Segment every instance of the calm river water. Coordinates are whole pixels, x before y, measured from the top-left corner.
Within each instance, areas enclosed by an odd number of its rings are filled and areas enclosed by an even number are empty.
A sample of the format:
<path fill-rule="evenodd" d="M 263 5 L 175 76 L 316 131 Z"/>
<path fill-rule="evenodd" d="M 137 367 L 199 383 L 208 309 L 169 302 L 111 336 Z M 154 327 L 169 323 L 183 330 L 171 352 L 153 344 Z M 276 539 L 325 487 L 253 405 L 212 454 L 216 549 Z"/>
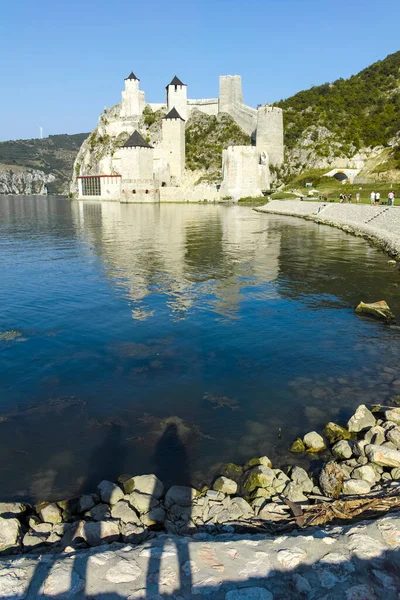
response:
<path fill-rule="evenodd" d="M 343 423 L 360 402 L 386 402 L 400 391 L 400 330 L 356 315 L 352 309 L 357 302 L 385 299 L 400 316 L 400 273 L 386 264 L 388 257 L 363 241 L 332 228 L 300 220 L 256 213 L 247 207 L 208 205 L 129 205 L 71 202 L 58 197 L 4 197 L 0 197 L 0 332 L 17 331 L 0 342 L 0 498 L 57 499 L 94 489 L 103 478 L 115 479 L 120 474 L 157 472 L 166 484 L 209 482 L 221 461 L 243 462 L 253 456 L 267 454 L 278 467 L 294 461 L 286 449 L 293 439 L 334 419 Z M 312 459 L 298 458 L 299 465 Z"/>

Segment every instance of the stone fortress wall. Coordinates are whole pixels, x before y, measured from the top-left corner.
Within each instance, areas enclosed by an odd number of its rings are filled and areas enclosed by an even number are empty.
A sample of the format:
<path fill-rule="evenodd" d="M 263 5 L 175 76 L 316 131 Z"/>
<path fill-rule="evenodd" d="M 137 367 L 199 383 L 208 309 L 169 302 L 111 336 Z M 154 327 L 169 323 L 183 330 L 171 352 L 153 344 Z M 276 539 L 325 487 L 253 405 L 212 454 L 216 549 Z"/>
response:
<path fill-rule="evenodd" d="M 168 114 L 162 119 L 162 138 L 151 150 L 147 149 L 120 148 L 101 158 L 98 164 L 99 176 L 120 175 L 121 192 L 118 196 L 117 187 L 101 181 L 101 195 L 94 198 L 84 195 L 82 183 L 78 187 L 78 198 L 83 199 L 119 199 L 124 202 L 157 201 L 196 201 L 225 199 L 236 200 L 246 196 L 259 197 L 270 187 L 269 164 L 280 167 L 284 159 L 283 132 L 283 115 L 281 109 L 265 105 L 255 108 L 246 105 L 243 100 L 241 76 L 220 76 L 220 98 L 187 99 L 187 85 L 175 76 L 166 87 L 166 103 L 145 103 L 145 93 L 140 89 L 140 81 L 132 72 L 126 79 L 121 103 L 105 112 L 105 119 L 99 118 L 98 133 L 113 137 L 137 131 L 142 113 L 146 105 L 154 111 L 162 109 Z M 229 114 L 243 130 L 255 140 L 255 145 L 246 147 L 230 147 L 223 152 L 222 161 L 223 182 L 220 189 L 210 184 L 199 186 L 189 184 L 185 172 L 185 123 L 195 109 L 210 115 Z M 76 163 L 79 167 L 79 177 L 85 177 L 85 163 L 79 153 Z M 149 158 L 143 171 L 142 154 Z M 116 198 L 109 198 L 112 193 L 117 193 Z M 131 193 L 126 192 L 127 187 L 132 187 Z M 124 187 L 124 181 L 133 183 Z M 144 185 L 138 185 L 142 178 Z M 89 152 L 87 144 L 85 151 Z"/>

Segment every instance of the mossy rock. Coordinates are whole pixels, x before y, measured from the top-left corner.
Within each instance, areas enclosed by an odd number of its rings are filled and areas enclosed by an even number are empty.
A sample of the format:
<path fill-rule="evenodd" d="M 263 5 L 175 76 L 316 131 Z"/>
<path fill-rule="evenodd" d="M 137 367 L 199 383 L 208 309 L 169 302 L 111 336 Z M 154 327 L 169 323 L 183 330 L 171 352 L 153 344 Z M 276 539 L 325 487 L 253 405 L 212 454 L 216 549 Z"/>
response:
<path fill-rule="evenodd" d="M 301 438 L 297 438 L 292 444 L 289 449 L 290 452 L 298 454 L 301 453 L 305 452 L 306 450 L 305 446 Z"/>
<path fill-rule="evenodd" d="M 267 467 L 272 468 L 272 463 L 268 457 L 267 456 L 257 457 L 251 459 L 247 462 L 246 463 L 243 468 L 245 471 L 255 466 L 263 465 Z"/>
<path fill-rule="evenodd" d="M 228 478 L 231 479 L 237 483 L 238 483 L 242 476 L 243 472 L 243 471 L 242 467 L 233 463 L 227 463 L 223 465 L 219 471 L 219 474 Z"/>
<path fill-rule="evenodd" d="M 348 440 L 352 438 L 352 434 L 345 428 L 333 422 L 329 422 L 325 427 L 323 432 L 324 436 L 328 439 L 331 445 L 332 445 L 341 440 Z"/>
<path fill-rule="evenodd" d="M 400 406 L 400 395 L 396 395 L 392 397 L 391 396 L 390 403 L 391 403 L 397 406 Z"/>
<path fill-rule="evenodd" d="M 247 496 L 257 488 L 267 488 L 271 486 L 275 476 L 274 472 L 270 468 L 263 465 L 258 466 L 254 467 L 247 472 L 245 479 L 242 485 L 243 491 Z"/>

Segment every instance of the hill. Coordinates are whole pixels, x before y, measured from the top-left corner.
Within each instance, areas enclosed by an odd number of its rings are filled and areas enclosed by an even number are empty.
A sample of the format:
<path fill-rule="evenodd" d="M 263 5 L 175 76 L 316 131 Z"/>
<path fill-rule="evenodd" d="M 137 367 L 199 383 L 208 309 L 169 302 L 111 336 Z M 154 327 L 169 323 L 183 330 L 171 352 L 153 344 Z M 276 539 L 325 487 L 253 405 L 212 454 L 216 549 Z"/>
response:
<path fill-rule="evenodd" d="M 299 172 L 305 167 L 324 168 L 333 164 L 337 158 L 359 161 L 377 157 L 385 148 L 390 150 L 382 155 L 382 164 L 378 160 L 373 169 L 374 173 L 400 170 L 400 51 L 375 63 L 348 79 L 339 79 L 331 83 L 326 83 L 298 93 L 287 99 L 274 104 L 284 109 L 285 143 L 290 171 Z"/>
<path fill-rule="evenodd" d="M 47 186 L 48 192 L 55 194 L 68 193 L 69 183 L 72 176 L 73 164 L 80 147 L 89 134 L 85 133 L 70 135 L 65 134 L 57 135 L 52 135 L 47 138 L 41 139 L 20 140 L 0 142 L 0 163 L 7 165 L 7 169 L 17 171 L 21 174 L 21 169 L 15 167 L 22 167 L 27 173 L 38 172 L 54 176 L 54 180 L 50 177 Z"/>

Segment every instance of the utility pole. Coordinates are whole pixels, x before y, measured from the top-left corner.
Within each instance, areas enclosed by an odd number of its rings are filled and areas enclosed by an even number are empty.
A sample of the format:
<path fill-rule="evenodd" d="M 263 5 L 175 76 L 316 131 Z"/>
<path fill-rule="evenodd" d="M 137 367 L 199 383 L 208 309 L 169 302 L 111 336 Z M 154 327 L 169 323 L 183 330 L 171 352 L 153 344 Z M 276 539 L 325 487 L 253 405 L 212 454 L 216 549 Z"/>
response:
<path fill-rule="evenodd" d="M 40 139 L 43 139 L 43 127 L 40 126 L 39 128 L 40 130 Z"/>

